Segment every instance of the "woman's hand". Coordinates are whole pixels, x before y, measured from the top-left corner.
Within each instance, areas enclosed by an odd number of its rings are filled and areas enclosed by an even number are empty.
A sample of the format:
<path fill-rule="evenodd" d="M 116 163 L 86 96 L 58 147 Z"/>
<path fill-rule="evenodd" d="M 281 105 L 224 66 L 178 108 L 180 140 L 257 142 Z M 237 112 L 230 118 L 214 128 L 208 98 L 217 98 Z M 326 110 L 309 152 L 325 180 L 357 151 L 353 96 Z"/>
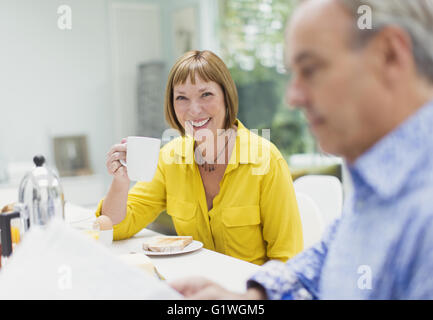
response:
<path fill-rule="evenodd" d="M 113 176 L 116 181 L 122 182 L 129 185 L 130 180 L 127 174 L 127 168 L 120 163 L 120 159 L 126 162 L 126 154 L 127 150 L 126 143 L 126 138 L 122 139 L 120 144 L 113 145 L 107 154 L 107 158 L 106 165 L 108 173 Z"/>

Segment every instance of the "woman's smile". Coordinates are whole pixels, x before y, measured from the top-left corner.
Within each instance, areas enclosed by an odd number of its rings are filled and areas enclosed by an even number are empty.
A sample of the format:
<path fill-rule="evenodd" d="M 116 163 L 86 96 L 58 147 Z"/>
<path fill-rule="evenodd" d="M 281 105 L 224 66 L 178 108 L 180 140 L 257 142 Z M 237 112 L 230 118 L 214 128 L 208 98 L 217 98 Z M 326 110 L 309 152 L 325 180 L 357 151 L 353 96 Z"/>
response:
<path fill-rule="evenodd" d="M 202 120 L 189 120 L 190 124 L 192 125 L 195 130 L 206 128 L 212 118 L 209 117 Z"/>

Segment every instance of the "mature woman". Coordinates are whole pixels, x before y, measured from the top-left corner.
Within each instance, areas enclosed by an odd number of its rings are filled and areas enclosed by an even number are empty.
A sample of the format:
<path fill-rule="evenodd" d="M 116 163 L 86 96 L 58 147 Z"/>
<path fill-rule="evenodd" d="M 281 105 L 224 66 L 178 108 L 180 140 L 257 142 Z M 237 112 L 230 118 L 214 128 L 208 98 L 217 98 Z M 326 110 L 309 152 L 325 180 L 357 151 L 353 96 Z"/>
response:
<path fill-rule="evenodd" d="M 118 161 L 126 158 L 126 146 L 124 142 L 114 145 L 108 153 L 107 168 L 113 180 L 106 198 L 100 202 L 96 214 L 109 216 L 114 224 L 114 240 L 131 237 L 154 220 L 164 209 L 172 218 L 178 235 L 189 235 L 202 242 L 206 248 L 260 265 L 270 259 L 285 261 L 300 252 L 303 247 L 302 228 L 288 165 L 275 146 L 267 140 L 252 133 L 237 119 L 238 101 L 236 87 L 224 62 L 210 51 L 190 51 L 181 56 L 171 70 L 166 87 L 165 108 L 166 119 L 171 126 L 182 134 L 161 148 L 157 170 L 152 182 L 137 182 L 131 190 L 126 168 Z"/>

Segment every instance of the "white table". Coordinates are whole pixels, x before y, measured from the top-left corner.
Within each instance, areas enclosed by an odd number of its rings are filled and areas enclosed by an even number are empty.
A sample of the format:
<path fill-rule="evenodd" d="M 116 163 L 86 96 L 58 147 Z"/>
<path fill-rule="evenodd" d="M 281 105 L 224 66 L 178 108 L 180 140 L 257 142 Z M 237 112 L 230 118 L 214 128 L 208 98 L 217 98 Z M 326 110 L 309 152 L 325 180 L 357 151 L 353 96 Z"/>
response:
<path fill-rule="evenodd" d="M 244 292 L 246 288 L 245 284 L 247 279 L 262 267 L 235 258 L 202 248 L 197 251 L 185 254 L 165 256 L 149 256 L 159 272 L 169 281 L 179 278 L 191 276 L 203 276 L 218 283 L 228 289 L 239 293 Z M 147 229 L 144 229 L 130 239 L 119 241 L 115 241 L 109 248 L 115 255 L 133 252 L 142 252 L 142 243 L 144 239 L 160 234 Z M 75 227 L 86 222 L 87 224 L 95 218 L 93 211 L 67 203 L 65 207 L 65 220 Z"/>

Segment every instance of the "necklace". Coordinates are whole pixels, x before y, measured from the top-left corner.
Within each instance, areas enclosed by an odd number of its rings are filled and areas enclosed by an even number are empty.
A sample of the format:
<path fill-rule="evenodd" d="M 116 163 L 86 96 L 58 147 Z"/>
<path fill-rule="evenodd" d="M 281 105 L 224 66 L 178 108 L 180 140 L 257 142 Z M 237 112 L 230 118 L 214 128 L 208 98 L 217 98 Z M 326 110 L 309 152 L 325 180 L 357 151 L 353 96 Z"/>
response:
<path fill-rule="evenodd" d="M 215 171 L 216 166 L 216 162 L 219 158 L 223 152 L 226 148 L 228 144 L 228 143 L 231 139 L 234 130 L 231 129 L 230 131 L 230 135 L 221 151 L 218 153 L 214 160 L 212 164 L 207 163 L 207 161 L 203 158 L 202 153 L 202 152 L 199 147 L 197 147 L 195 152 L 199 159 L 199 163 L 198 163 L 205 171 L 210 172 Z"/>

